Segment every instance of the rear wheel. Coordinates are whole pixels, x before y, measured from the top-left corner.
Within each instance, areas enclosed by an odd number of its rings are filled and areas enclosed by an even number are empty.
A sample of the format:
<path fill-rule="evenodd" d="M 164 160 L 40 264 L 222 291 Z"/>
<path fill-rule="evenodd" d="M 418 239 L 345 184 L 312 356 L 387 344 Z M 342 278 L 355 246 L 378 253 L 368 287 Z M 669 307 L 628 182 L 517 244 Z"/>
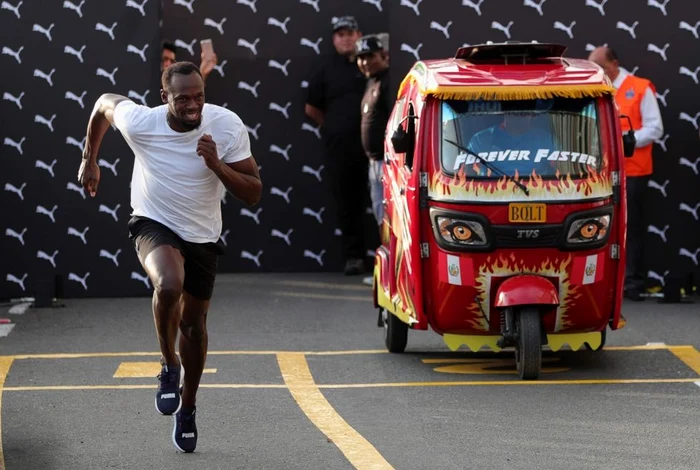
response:
<path fill-rule="evenodd" d="M 384 326 L 384 334 L 385 344 L 388 351 L 394 353 L 400 353 L 404 352 L 407 344 L 408 325 L 400 320 L 394 315 L 389 312 L 385 309 L 382 309 L 382 315 Z"/>
<path fill-rule="evenodd" d="M 519 377 L 524 380 L 533 380 L 538 378 L 541 370 L 541 322 L 538 310 L 530 307 L 521 309 L 518 313 L 516 321 L 517 333 L 517 340 L 515 348 L 516 364 Z"/>

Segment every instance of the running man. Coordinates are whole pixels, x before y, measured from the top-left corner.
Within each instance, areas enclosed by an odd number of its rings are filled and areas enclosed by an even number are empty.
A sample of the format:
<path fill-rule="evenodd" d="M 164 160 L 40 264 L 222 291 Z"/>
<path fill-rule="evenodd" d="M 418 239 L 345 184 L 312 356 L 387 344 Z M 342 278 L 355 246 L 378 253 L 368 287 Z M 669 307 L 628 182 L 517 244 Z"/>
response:
<path fill-rule="evenodd" d="M 251 154 L 249 136 L 239 116 L 224 108 L 205 102 L 204 82 L 197 66 L 189 62 L 178 62 L 163 70 L 161 97 L 164 104 L 153 108 L 140 105 L 121 95 L 103 94 L 95 104 L 88 123 L 86 142 L 78 175 L 79 182 L 95 198 L 100 180 L 100 169 L 96 162 L 102 140 L 109 126 L 114 124 L 133 151 L 135 158 L 131 184 L 132 216 L 127 227 L 140 261 L 154 288 L 152 303 L 156 332 L 160 345 L 162 366 L 155 401 L 157 411 L 164 415 L 174 415 L 173 443 L 181 452 L 194 452 L 198 440 L 195 421 L 196 395 L 206 359 L 208 341 L 206 319 L 213 290 L 219 255 L 223 254 L 221 206 L 222 193 L 227 190 L 247 205 L 255 205 L 260 199 L 262 187 L 257 165 Z M 178 328 L 180 332 L 179 359 L 175 352 Z"/>

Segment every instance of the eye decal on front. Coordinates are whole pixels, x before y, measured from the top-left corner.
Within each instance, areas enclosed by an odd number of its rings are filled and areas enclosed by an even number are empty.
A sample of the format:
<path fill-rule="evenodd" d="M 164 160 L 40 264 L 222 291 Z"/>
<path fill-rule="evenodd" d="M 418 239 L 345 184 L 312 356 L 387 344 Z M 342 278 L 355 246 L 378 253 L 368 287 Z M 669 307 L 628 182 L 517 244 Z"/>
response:
<path fill-rule="evenodd" d="M 606 238 L 610 225 L 611 220 L 610 215 L 605 215 L 588 218 L 583 218 L 573 222 L 569 230 L 569 235 L 567 239 L 568 243 L 579 243 L 594 242 Z"/>
<path fill-rule="evenodd" d="M 479 242 L 483 242 L 483 239 L 471 229 L 469 225 L 462 221 L 453 221 L 448 219 L 442 221 L 440 230 L 442 235 L 446 238 L 458 243 Z"/>

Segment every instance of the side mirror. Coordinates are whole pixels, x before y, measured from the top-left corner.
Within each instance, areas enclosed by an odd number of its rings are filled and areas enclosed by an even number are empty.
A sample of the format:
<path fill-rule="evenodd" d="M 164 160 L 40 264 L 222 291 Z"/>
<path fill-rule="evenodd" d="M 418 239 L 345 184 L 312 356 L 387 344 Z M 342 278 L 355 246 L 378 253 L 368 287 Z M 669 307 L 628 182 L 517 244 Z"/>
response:
<path fill-rule="evenodd" d="M 409 142 L 408 135 L 405 131 L 401 125 L 399 125 L 394 132 L 391 137 L 391 141 L 393 148 L 396 153 L 406 153 L 409 148 Z"/>
<path fill-rule="evenodd" d="M 628 158 L 633 156 L 636 146 L 636 139 L 629 116 L 622 115 L 619 117 L 627 119 L 630 127 L 630 129 L 627 133 L 623 135 L 623 144 L 624 156 Z"/>

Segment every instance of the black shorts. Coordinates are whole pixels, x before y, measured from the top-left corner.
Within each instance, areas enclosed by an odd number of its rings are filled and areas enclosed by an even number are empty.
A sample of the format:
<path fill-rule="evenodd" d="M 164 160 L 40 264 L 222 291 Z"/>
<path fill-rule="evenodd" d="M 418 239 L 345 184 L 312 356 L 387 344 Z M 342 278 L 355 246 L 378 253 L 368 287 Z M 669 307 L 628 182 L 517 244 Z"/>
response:
<path fill-rule="evenodd" d="M 128 223 L 129 238 L 132 240 L 142 264 L 149 253 L 159 246 L 169 245 L 178 249 L 184 257 L 184 281 L 183 290 L 200 300 L 209 300 L 212 296 L 218 263 L 218 256 L 224 254 L 224 246 L 221 240 L 216 243 L 194 243 L 185 241 L 166 226 L 149 218 L 138 216 L 133 216 Z"/>

